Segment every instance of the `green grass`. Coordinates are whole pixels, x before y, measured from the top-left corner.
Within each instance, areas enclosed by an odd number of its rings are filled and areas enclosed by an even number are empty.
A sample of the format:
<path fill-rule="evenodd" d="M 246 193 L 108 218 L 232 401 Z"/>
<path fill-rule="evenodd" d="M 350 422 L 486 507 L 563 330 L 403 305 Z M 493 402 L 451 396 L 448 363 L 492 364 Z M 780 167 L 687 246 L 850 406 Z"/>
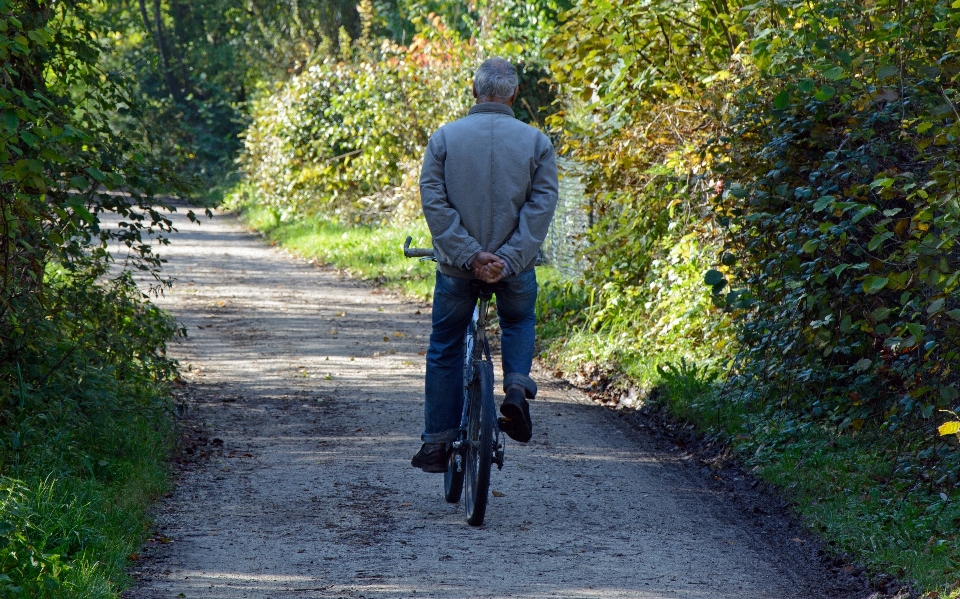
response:
<path fill-rule="evenodd" d="M 925 477 L 922 469 L 904 473 L 902 460 L 913 460 L 919 447 L 930 447 L 934 442 L 906 429 L 895 432 L 868 428 L 840 433 L 835 427 L 797 417 L 781 406 L 761 406 L 754 402 L 741 402 L 720 395 L 717 386 L 703 370 L 686 364 L 662 370 L 658 403 L 677 419 L 695 424 L 701 433 L 721 438 L 758 477 L 777 486 L 807 525 L 822 537 L 834 551 L 851 556 L 875 574 L 885 573 L 911 583 L 921 592 L 938 592 L 940 597 L 960 597 L 960 489 L 942 495 Z"/>
<path fill-rule="evenodd" d="M 164 342 L 176 333 L 173 323 L 156 308 L 143 302 L 137 289 L 128 283 L 109 285 L 74 284 L 64 277 L 64 284 L 49 285 L 49 296 L 70 309 L 54 312 L 35 329 L 17 362 L 0 364 L 0 583 L 0 598 L 115 599 L 130 582 L 126 570 L 149 529 L 149 505 L 168 488 L 170 471 L 168 461 L 175 437 L 168 382 L 174 374 L 174 364 L 164 357 Z"/>
<path fill-rule="evenodd" d="M 349 227 L 335 222 L 319 220 L 304 220 L 283 222 L 268 208 L 254 206 L 242 210 L 241 217 L 248 225 L 266 235 L 268 239 L 305 258 L 334 266 L 361 280 L 372 281 L 384 287 L 421 300 L 431 300 L 435 277 L 435 263 L 406 258 L 402 254 L 403 243 L 408 235 L 413 237 L 412 247 L 430 247 L 430 236 L 426 225 L 422 220 L 409 224 L 376 227 L 368 226 Z"/>

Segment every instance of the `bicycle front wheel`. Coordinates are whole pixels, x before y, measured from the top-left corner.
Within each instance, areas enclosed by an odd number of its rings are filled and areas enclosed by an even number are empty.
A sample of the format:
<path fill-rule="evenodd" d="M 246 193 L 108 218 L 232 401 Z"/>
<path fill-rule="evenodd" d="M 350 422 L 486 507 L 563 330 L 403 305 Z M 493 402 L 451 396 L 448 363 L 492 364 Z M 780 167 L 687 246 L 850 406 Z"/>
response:
<path fill-rule="evenodd" d="M 487 506 L 490 482 L 490 476 L 495 440 L 494 425 L 496 416 L 493 395 L 493 374 L 492 363 L 485 361 L 477 361 L 475 370 L 476 376 L 469 389 L 469 401 L 465 477 L 465 504 L 468 524 L 478 526 L 482 524 Z"/>

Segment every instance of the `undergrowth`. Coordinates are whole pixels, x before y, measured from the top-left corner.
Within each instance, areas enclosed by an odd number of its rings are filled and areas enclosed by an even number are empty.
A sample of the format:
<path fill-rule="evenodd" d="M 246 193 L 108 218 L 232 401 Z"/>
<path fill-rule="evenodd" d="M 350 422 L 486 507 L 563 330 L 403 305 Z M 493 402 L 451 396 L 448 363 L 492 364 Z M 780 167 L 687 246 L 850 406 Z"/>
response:
<path fill-rule="evenodd" d="M 892 431 L 878 427 L 842 430 L 800 415 L 776 401 L 728 393 L 714 373 L 686 361 L 660 367 L 655 405 L 681 421 L 695 424 L 699 433 L 720 439 L 739 456 L 740 462 L 762 479 L 778 487 L 807 525 L 821 536 L 834 552 L 851 556 L 876 577 L 890 574 L 931 597 L 958 597 L 960 584 L 960 489 L 955 485 L 945 492 L 942 480 L 936 480 L 936 459 L 956 455 L 956 441 L 952 438 L 933 444 L 921 432 L 902 429 Z"/>
<path fill-rule="evenodd" d="M 145 301 L 129 278 L 98 284 L 61 272 L 52 272 L 49 287 L 58 301 L 42 324 L 33 329 L 17 362 L 2 364 L 0 398 L 0 596 L 12 598 L 115 598 L 129 581 L 125 569 L 147 532 L 147 506 L 166 489 L 169 472 L 167 461 L 173 434 L 168 385 L 175 373 L 175 364 L 164 356 L 164 343 L 179 331 L 161 311 Z"/>

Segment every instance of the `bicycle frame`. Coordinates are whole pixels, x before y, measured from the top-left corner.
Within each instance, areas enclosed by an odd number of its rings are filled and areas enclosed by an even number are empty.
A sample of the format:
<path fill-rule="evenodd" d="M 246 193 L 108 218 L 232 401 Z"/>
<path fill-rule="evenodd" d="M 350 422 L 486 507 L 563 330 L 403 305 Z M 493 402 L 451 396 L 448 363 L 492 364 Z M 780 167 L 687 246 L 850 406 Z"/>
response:
<path fill-rule="evenodd" d="M 492 361 L 486 332 L 488 307 L 493 293 L 488 290 L 481 290 L 478 305 L 474 309 L 471 323 L 466 331 L 464 344 L 465 348 L 464 357 L 463 406 L 460 427 L 459 438 L 451 443 L 452 447 L 457 451 L 455 458 L 458 473 L 463 471 L 462 454 L 459 450 L 468 443 L 469 388 L 476 374 L 476 362 L 483 360 Z M 494 453 L 493 462 L 497 464 L 499 469 L 503 468 L 504 443 L 498 427 L 495 426 L 496 446 Z"/>

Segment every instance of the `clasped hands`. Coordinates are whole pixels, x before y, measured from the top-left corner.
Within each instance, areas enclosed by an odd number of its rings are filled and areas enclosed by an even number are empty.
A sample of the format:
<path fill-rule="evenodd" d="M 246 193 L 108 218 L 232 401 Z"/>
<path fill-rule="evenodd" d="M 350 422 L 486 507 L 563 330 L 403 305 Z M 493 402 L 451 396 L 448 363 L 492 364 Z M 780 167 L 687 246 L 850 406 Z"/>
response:
<path fill-rule="evenodd" d="M 505 260 L 496 255 L 482 250 L 474 259 L 471 265 L 471 269 L 474 276 L 478 279 L 486 283 L 498 283 L 503 277 L 503 271 L 506 266 Z"/>

